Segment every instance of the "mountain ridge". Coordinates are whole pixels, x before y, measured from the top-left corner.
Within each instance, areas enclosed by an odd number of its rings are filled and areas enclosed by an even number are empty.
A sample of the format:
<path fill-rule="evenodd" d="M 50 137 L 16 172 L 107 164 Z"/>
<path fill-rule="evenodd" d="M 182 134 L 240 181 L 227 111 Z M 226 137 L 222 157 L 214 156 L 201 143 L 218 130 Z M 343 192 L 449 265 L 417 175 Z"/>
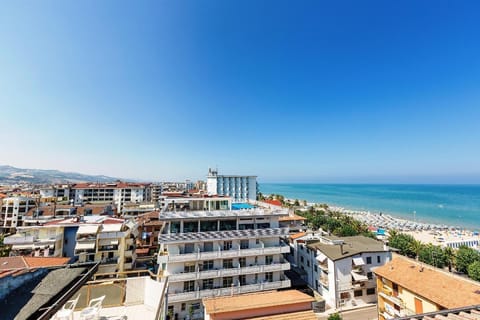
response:
<path fill-rule="evenodd" d="M 52 169 L 42 169 L 20 168 L 8 165 L 0 165 L 0 183 L 7 184 L 18 184 L 22 183 L 41 184 L 64 183 L 89 182 L 110 182 L 118 180 L 122 180 L 126 181 L 126 179 L 120 179 L 115 177 L 111 177 L 103 175 L 91 175 L 74 172 L 68 172 Z"/>

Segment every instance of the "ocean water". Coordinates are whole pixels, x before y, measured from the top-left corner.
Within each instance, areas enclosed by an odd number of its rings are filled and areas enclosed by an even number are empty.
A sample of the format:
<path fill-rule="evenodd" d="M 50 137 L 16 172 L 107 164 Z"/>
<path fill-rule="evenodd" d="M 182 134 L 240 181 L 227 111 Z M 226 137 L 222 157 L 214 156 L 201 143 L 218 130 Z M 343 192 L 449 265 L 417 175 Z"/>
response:
<path fill-rule="evenodd" d="M 412 220 L 415 212 L 416 221 L 457 226 L 470 229 L 480 229 L 480 185 L 397 185 L 371 184 L 310 184 L 288 183 L 259 183 L 260 192 L 266 195 L 273 193 L 280 194 L 292 199 L 307 200 L 307 202 L 325 203 L 354 210 L 362 210 L 374 212 L 381 212 Z"/>

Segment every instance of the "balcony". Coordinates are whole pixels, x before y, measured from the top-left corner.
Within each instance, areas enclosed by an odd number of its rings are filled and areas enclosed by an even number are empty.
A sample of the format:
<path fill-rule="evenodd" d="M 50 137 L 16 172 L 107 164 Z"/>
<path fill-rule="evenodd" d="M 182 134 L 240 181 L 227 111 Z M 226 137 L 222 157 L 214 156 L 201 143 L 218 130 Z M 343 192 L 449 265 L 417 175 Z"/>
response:
<path fill-rule="evenodd" d="M 290 265 L 287 261 L 287 263 L 279 263 L 267 265 L 252 266 L 241 268 L 224 269 L 216 270 L 212 270 L 197 272 L 193 272 L 173 274 L 168 276 L 169 282 L 174 282 L 204 279 L 224 277 L 241 275 L 267 272 L 284 271 L 290 269 Z"/>
<path fill-rule="evenodd" d="M 280 246 L 269 247 L 259 248 L 239 249 L 227 250 L 223 250 L 203 252 L 169 255 L 167 260 L 170 262 L 182 262 L 202 260 L 210 260 L 220 258 L 244 257 L 249 256 L 273 255 L 275 254 L 288 253 L 290 250 L 289 246 L 285 245 Z"/>
<path fill-rule="evenodd" d="M 401 299 L 388 294 L 382 291 L 381 290 L 378 294 L 386 300 L 387 300 L 395 304 L 396 305 L 401 307 L 405 305 Z M 399 314 L 398 316 L 400 316 Z"/>
<path fill-rule="evenodd" d="M 117 239 L 126 237 L 128 235 L 128 231 L 123 231 L 125 232 L 102 232 L 98 234 L 98 239 Z"/>
<path fill-rule="evenodd" d="M 236 286 L 228 288 L 220 288 L 204 290 L 199 290 L 190 292 L 168 293 L 168 299 L 169 303 L 174 302 L 182 302 L 201 299 L 205 297 L 226 296 L 236 294 L 255 292 L 269 290 L 284 288 L 289 288 L 291 285 L 290 280 L 281 280 L 283 281 L 270 282 L 266 282 L 260 283 L 241 286 Z"/>

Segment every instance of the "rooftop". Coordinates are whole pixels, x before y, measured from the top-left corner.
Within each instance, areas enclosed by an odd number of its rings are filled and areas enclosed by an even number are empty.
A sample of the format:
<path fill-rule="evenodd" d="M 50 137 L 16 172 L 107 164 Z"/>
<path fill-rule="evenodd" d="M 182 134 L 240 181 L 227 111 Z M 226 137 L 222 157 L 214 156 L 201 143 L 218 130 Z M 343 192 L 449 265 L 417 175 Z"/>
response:
<path fill-rule="evenodd" d="M 289 237 L 293 240 L 295 240 L 305 236 L 306 235 L 308 234 L 305 232 L 300 232 L 295 234 L 294 234 Z"/>
<path fill-rule="evenodd" d="M 0 257 L 0 270 L 3 271 L 33 268 L 51 267 L 56 266 L 66 265 L 71 258 L 45 257 L 38 257 L 16 256 L 11 257 Z"/>
<path fill-rule="evenodd" d="M 280 221 L 303 221 L 307 219 L 305 218 L 295 214 L 284 217 L 280 217 L 279 220 Z"/>
<path fill-rule="evenodd" d="M 395 257 L 393 260 L 383 266 L 378 268 L 374 271 L 377 275 L 387 279 L 445 308 L 455 308 L 464 306 L 480 304 L 480 284 L 476 284 L 472 281 L 454 276 L 429 266 L 419 264 L 413 260 L 401 257 Z"/>
<path fill-rule="evenodd" d="M 285 291 L 276 291 L 258 292 L 251 294 L 245 294 L 234 296 L 230 296 L 210 298 L 204 298 L 203 302 L 207 314 L 214 314 L 260 308 L 275 307 L 280 305 L 284 305 L 316 301 L 313 297 L 296 290 L 287 290 Z"/>
<path fill-rule="evenodd" d="M 208 241 L 228 239 L 228 240 L 235 239 L 242 239 L 252 237 L 278 237 L 288 235 L 288 228 L 276 228 L 272 229 L 253 229 L 241 230 L 221 231 L 199 232 L 186 233 L 174 234 L 163 234 L 159 235 L 158 243 L 173 243 L 177 242 L 180 243 L 189 242 Z"/>
<path fill-rule="evenodd" d="M 234 210 L 226 210 L 204 211 L 183 211 L 171 212 L 173 211 L 162 212 L 159 219 L 161 220 L 186 219 L 209 218 L 232 217 L 232 218 L 243 217 L 251 217 L 274 216 L 284 216 L 288 215 L 288 209 L 274 209 L 276 210 L 254 208 L 256 209 Z"/>
<path fill-rule="evenodd" d="M 316 320 L 317 318 L 313 310 L 307 310 L 309 311 L 304 311 L 288 313 L 273 315 L 258 317 L 248 319 L 250 320 Z"/>
<path fill-rule="evenodd" d="M 324 237 L 327 239 L 329 238 L 334 241 L 339 241 L 343 240 L 343 244 L 331 244 L 325 243 L 319 240 L 314 242 L 309 242 L 308 247 L 311 249 L 315 249 L 320 251 L 331 260 L 335 261 L 362 253 L 369 252 L 378 252 L 385 251 L 383 242 L 370 238 L 362 236 L 353 236 L 349 237 Z"/>

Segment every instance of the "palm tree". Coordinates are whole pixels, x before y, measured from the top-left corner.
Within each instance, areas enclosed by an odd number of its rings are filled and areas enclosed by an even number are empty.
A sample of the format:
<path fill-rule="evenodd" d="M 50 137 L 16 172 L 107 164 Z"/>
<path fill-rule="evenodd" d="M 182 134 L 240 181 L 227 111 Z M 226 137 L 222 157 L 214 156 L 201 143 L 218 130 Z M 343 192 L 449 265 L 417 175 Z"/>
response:
<path fill-rule="evenodd" d="M 418 262 L 418 258 L 419 254 L 423 247 L 423 243 L 418 240 L 413 240 L 410 244 L 409 249 L 415 254 L 415 258 Z"/>
<path fill-rule="evenodd" d="M 447 265 L 450 273 L 452 270 L 452 266 L 454 265 L 455 259 L 455 252 L 453 249 L 453 248 L 447 246 L 447 247 L 444 248 L 444 253 Z"/>

